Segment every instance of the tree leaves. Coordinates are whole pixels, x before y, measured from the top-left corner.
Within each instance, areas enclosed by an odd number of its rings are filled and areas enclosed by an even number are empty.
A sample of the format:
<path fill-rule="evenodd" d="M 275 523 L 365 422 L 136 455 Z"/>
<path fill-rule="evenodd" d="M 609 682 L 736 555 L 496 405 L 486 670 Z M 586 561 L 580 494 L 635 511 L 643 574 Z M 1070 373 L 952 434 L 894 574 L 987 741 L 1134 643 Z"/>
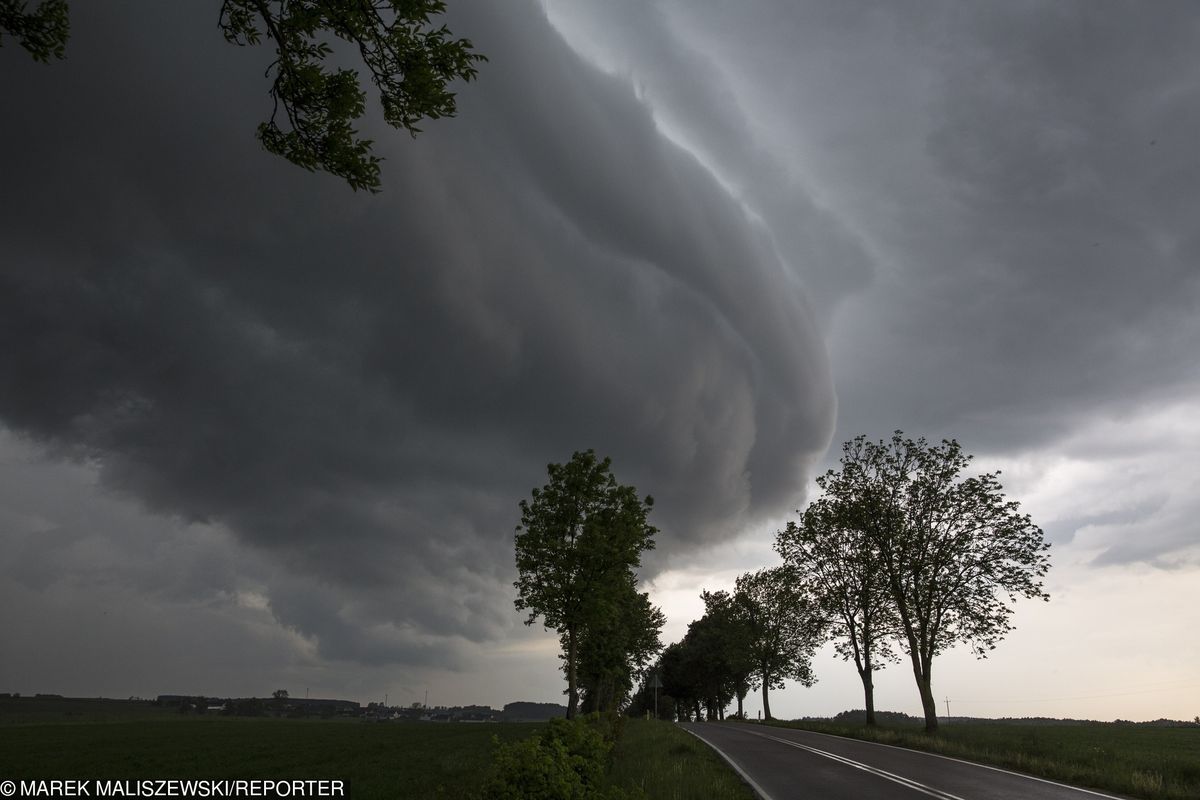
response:
<path fill-rule="evenodd" d="M 275 102 L 269 119 L 258 127 L 258 137 L 266 149 L 308 170 L 322 169 L 342 178 L 355 190 L 380 191 L 380 158 L 372 154 L 372 141 L 358 137 L 354 124 L 364 115 L 366 99 L 357 70 L 325 67 L 325 61 L 333 52 L 329 37 L 352 44 L 378 93 L 385 123 L 416 136 L 420 120 L 454 115 L 457 111 L 455 96 L 446 86 L 455 80 L 471 81 L 477 74 L 475 64 L 487 58 L 474 52 L 468 39 L 453 39 L 446 26 L 431 27 L 430 18 L 445 11 L 442 0 L 224 0 L 219 25 L 227 41 L 240 45 L 259 45 L 265 36 L 275 42 L 276 59 L 267 70 L 273 77 L 270 95 Z"/>
<path fill-rule="evenodd" d="M 15 37 L 20 45 L 31 54 L 35 60 L 45 63 L 52 57 L 62 60 L 69 37 L 69 23 L 68 6 L 66 0 L 43 0 L 31 11 L 27 10 L 29 4 L 23 0 L 0 0 L 0 46 L 3 46 L 3 32 Z"/>
<path fill-rule="evenodd" d="M 335 52 L 331 42 L 342 41 L 355 50 L 379 96 L 383 119 L 389 125 L 417 136 L 421 120 L 453 116 L 457 113 L 456 95 L 447 88 L 455 80 L 470 81 L 477 76 L 476 64 L 486 60 L 466 38 L 455 39 L 445 26 L 433 27 L 431 18 L 446 11 L 443 0 L 223 0 L 218 24 L 226 41 L 241 46 L 257 46 L 267 38 L 274 43 L 276 58 L 266 70 L 272 81 L 269 94 L 274 104 L 269 118 L 258 126 L 257 135 L 264 148 L 307 170 L 323 170 L 342 178 L 355 190 L 380 191 L 380 158 L 374 155 L 371 140 L 359 137 L 355 126 L 366 112 L 366 96 L 357 70 L 327 67 L 325 61 Z M 67 0 L 44 0 L 29 12 L 25 0 L 0 0 L 0 46 L 6 33 L 14 37 L 38 62 L 63 57 L 70 32 Z"/>

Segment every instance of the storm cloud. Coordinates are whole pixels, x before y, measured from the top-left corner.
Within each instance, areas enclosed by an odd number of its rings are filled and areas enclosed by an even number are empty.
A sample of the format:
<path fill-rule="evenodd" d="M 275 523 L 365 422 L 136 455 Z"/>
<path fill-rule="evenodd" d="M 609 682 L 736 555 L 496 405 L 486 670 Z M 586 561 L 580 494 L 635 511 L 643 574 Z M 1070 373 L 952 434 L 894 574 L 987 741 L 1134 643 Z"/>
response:
<path fill-rule="evenodd" d="M 518 499 L 544 480 L 544 466 L 589 446 L 613 457 L 619 478 L 655 495 L 660 565 L 795 503 L 833 428 L 834 402 L 824 346 L 803 292 L 766 231 L 693 155 L 665 138 L 627 83 L 584 62 L 556 34 L 537 5 L 456 7 L 452 23 L 490 57 L 484 75 L 460 93 L 460 115 L 413 141 L 372 130 L 386 161 L 384 196 L 354 196 L 334 179 L 306 174 L 259 151 L 251 133 L 266 106 L 259 53 L 231 49 L 196 8 L 78 9 L 68 61 L 44 67 L 5 51 L 8 102 L 22 114 L 5 128 L 4 265 L 0 280 L 0 418 L 13 433 L 98 469 L 103 485 L 183 524 L 218 525 L 274 567 L 258 581 L 278 621 L 315 641 L 322 657 L 368 663 L 455 663 L 457 642 L 493 640 L 511 627 L 512 534 Z M 208 591 L 228 590 L 229 569 L 215 568 Z"/>
<path fill-rule="evenodd" d="M 1200 133 L 1200 23 L 1187 3 L 1161 4 L 1154 11 L 1085 3 L 746 3 L 732 6 L 665 1 L 576 7 L 548 1 L 552 17 L 580 52 L 633 82 L 675 135 L 687 140 L 768 226 L 813 299 L 829 342 L 839 406 L 836 442 L 861 434 L 885 439 L 896 427 L 935 439 L 952 436 L 999 468 L 1116 440 L 1137 452 L 1141 471 L 1173 474 L 1173 465 L 1196 455 L 1188 421 L 1200 384 L 1200 242 L 1194 220 L 1200 217 L 1200 157 L 1192 144 Z M 1195 507 L 1189 483 L 1161 477 L 1157 488 L 1127 478 L 1118 461 L 1094 454 L 1079 459 L 1105 508 L 1132 521 L 1138 544 L 1113 545 L 1104 563 L 1175 557 L 1195 542 L 1194 529 L 1179 525 L 1179 507 Z M 1093 510 L 1055 505 L 1048 518 L 1059 542 L 1069 541 Z M 1173 435 L 1158 436 L 1163 419 L 1174 414 Z"/>

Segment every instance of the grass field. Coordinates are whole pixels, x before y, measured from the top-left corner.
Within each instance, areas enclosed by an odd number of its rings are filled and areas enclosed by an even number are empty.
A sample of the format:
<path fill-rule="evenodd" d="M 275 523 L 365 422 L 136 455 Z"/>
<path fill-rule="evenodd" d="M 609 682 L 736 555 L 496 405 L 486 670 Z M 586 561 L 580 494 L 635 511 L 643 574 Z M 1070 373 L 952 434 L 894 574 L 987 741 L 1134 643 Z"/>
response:
<path fill-rule="evenodd" d="M 150 701 L 134 700 L 119 700 L 103 698 L 50 698 L 27 697 L 23 698 L 0 698 L 0 725 L 16 723 L 85 722 L 104 722 L 149 719 L 166 719 L 179 717 L 177 710 L 159 707 Z"/>
<path fill-rule="evenodd" d="M 614 751 L 614 762 L 608 778 L 612 784 L 625 789 L 641 789 L 654 800 L 751 800 L 755 797 L 746 784 L 705 744 L 672 723 L 650 720 L 631 719 L 626 722 L 624 733 Z"/>
<path fill-rule="evenodd" d="M 944 726 L 934 738 L 912 728 L 871 728 L 806 721 L 776 724 L 892 744 L 986 763 L 1070 784 L 1119 793 L 1150 800 L 1193 800 L 1200 797 L 1200 728 L 1159 728 L 1107 724 L 1035 725 L 970 723 Z"/>
<path fill-rule="evenodd" d="M 353 798 L 455 798 L 468 796 L 481 785 L 493 753 L 492 736 L 506 742 L 526 737 L 538 727 L 532 724 L 386 724 L 350 721 L 204 718 L 180 718 L 117 722 L 0 725 L 0 776 L 13 779 L 95 779 L 204 778 L 349 779 Z"/>
<path fill-rule="evenodd" d="M 495 747 L 493 737 L 504 743 L 531 736 L 540 725 L 516 723 L 484 724 L 378 723 L 355 720 L 291 720 L 188 716 L 126 701 L 57 700 L 0 702 L 0 779 L 255 779 L 349 779 L 354 800 L 377 798 L 466 798 L 477 791 L 486 776 Z M 732 771 L 702 743 L 670 723 L 629 719 L 615 751 L 609 782 L 629 790 L 641 789 L 653 800 L 752 800 L 752 794 Z"/>

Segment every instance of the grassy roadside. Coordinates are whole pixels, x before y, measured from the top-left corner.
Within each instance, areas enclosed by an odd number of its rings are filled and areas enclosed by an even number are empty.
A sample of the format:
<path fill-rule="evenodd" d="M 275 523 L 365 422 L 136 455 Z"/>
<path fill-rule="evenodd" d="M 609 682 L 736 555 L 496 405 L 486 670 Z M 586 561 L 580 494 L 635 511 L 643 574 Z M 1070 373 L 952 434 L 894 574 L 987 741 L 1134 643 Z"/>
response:
<path fill-rule="evenodd" d="M 609 784 L 632 792 L 641 789 L 650 800 L 755 800 L 752 791 L 711 748 L 673 723 L 654 720 L 630 719 L 625 721 L 624 731 L 613 752 L 613 763 L 608 775 Z"/>
<path fill-rule="evenodd" d="M 1077 725 L 960 724 L 946 726 L 933 738 L 914 728 L 854 726 L 810 721 L 771 724 L 883 743 L 979 762 L 1074 785 L 1124 794 L 1148 800 L 1187 800 L 1200 797 L 1200 728 L 1139 728 L 1101 723 Z"/>

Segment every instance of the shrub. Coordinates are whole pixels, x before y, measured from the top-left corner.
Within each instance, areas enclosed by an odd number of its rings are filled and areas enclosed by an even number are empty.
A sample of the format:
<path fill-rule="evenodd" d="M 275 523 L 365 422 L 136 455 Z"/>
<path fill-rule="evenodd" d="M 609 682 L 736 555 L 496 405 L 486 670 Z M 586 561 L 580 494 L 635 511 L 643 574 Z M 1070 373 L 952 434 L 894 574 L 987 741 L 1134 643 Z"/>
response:
<path fill-rule="evenodd" d="M 573 720 L 552 719 L 542 731 L 529 739 L 498 747 L 491 770 L 482 792 L 482 800 L 600 800 L 625 796 L 623 792 L 607 789 L 603 785 L 614 740 L 620 729 L 620 725 L 593 715 L 589 718 Z"/>

